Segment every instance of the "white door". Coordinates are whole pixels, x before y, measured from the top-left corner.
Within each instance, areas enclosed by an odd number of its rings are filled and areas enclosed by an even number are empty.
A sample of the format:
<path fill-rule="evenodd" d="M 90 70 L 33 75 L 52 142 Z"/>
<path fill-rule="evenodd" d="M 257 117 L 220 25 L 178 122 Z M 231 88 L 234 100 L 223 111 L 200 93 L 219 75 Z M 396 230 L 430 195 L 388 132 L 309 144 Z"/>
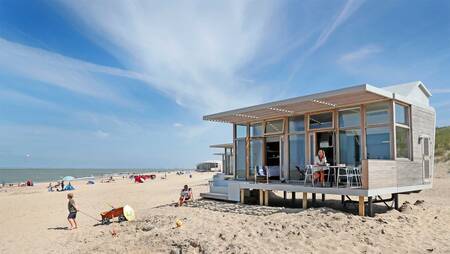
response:
<path fill-rule="evenodd" d="M 432 175 L 431 146 L 431 141 L 429 136 L 421 136 L 420 140 L 421 142 L 422 153 L 423 167 L 423 181 L 428 184 L 431 180 Z"/>

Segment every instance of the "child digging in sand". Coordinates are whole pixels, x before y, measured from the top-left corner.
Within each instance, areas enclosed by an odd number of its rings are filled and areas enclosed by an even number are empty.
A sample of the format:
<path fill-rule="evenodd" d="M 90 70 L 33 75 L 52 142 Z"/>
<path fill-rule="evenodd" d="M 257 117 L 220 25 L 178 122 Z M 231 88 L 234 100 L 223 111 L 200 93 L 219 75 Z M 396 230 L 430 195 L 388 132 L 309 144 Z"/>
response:
<path fill-rule="evenodd" d="M 75 204 L 75 202 L 73 198 L 73 193 L 69 193 L 67 194 L 68 202 L 68 206 L 69 214 L 67 218 L 69 222 L 70 226 L 69 230 L 75 229 L 77 228 L 76 215 L 79 210 L 77 208 Z"/>

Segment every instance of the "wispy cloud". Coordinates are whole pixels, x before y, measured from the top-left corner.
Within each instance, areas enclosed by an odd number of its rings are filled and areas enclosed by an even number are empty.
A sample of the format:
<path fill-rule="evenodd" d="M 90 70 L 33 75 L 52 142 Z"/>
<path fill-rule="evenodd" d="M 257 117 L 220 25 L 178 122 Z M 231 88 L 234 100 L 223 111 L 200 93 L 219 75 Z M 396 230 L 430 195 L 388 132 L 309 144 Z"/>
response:
<path fill-rule="evenodd" d="M 126 67 L 139 73 L 144 73 L 154 78 L 148 84 L 160 91 L 180 105 L 191 108 L 203 113 L 233 107 L 251 104 L 260 101 L 265 95 L 258 86 L 250 86 L 241 80 L 239 71 L 252 60 L 260 47 L 264 46 L 265 27 L 270 21 L 273 9 L 270 1 L 255 4 L 247 1 L 201 2 L 167 2 L 141 1 L 125 2 L 117 1 L 105 3 L 101 1 L 64 1 L 63 4 L 74 19 L 83 25 L 83 29 L 94 41 L 114 55 Z"/>
<path fill-rule="evenodd" d="M 305 51 L 295 63 L 289 76 L 288 82 L 292 80 L 298 72 L 304 63 L 307 58 L 312 55 L 327 42 L 330 36 L 334 33 L 337 28 L 341 25 L 356 11 L 357 11 L 364 2 L 365 1 L 359 0 L 348 0 L 343 7 L 338 13 L 334 19 L 324 28 L 315 42 L 312 46 Z"/>
<path fill-rule="evenodd" d="M 343 55 L 338 59 L 338 63 L 345 64 L 363 60 L 375 54 L 382 52 L 383 49 L 379 46 L 375 45 L 367 45 L 363 47 L 351 52 L 347 53 Z"/>
<path fill-rule="evenodd" d="M 1 71 L 23 78 L 42 82 L 46 84 L 57 86 L 77 93 L 115 101 L 119 103 L 126 103 L 126 101 L 106 82 L 98 75 L 103 74 L 142 80 L 150 80 L 150 77 L 134 72 L 98 65 L 68 57 L 56 53 L 41 49 L 27 46 L 0 38 L 0 65 Z"/>

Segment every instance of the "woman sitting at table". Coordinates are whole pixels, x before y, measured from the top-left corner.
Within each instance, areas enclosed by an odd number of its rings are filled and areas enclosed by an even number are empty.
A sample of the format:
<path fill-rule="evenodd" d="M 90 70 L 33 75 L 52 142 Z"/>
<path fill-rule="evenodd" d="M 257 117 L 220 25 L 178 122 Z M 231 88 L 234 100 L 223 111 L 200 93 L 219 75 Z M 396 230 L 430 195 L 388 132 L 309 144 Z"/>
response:
<path fill-rule="evenodd" d="M 315 156 L 314 163 L 314 165 L 321 167 L 319 171 L 314 173 L 314 181 L 319 180 L 322 184 L 323 186 L 324 182 L 325 175 L 324 171 L 324 168 L 319 166 L 327 166 L 327 160 L 325 154 L 323 150 L 319 150 L 317 156 Z"/>

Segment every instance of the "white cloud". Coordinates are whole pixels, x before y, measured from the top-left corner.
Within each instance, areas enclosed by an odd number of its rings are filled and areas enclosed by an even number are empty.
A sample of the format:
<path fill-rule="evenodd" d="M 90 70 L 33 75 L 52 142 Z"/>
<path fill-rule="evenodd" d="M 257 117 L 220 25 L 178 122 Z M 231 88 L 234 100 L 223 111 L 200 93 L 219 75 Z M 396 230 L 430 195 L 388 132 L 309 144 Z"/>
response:
<path fill-rule="evenodd" d="M 175 123 L 174 122 L 173 127 L 178 128 L 183 127 L 183 124 L 179 123 Z"/>
<path fill-rule="evenodd" d="M 95 132 L 95 136 L 99 138 L 106 138 L 110 136 L 111 135 L 107 132 L 100 130 L 98 130 Z"/>
<path fill-rule="evenodd" d="M 337 16 L 332 20 L 330 24 L 324 28 L 318 38 L 313 45 L 313 46 L 308 49 L 296 62 L 291 72 L 289 77 L 289 81 L 291 81 L 300 69 L 306 59 L 313 54 L 326 43 L 329 38 L 339 26 L 343 24 L 355 11 L 357 11 L 364 2 L 365 1 L 359 0 L 348 0 L 345 4 L 340 12 L 338 12 Z"/>
<path fill-rule="evenodd" d="M 101 1 L 66 1 L 62 2 L 74 19 L 82 23 L 93 40 L 112 54 L 129 69 L 154 77 L 146 83 L 171 98 L 179 105 L 190 108 L 202 113 L 255 103 L 263 100 L 265 95 L 257 86 L 249 86 L 246 82 L 242 82 L 239 71 L 253 59 L 258 49 L 264 46 L 265 27 L 269 22 L 274 9 L 271 2 L 224 1 L 200 2 L 135 1 L 131 2 L 115 1 L 106 3 Z"/>
<path fill-rule="evenodd" d="M 100 78 L 98 74 L 103 74 L 141 80 L 151 80 L 151 78 L 138 73 L 94 64 L 68 57 L 52 52 L 45 50 L 27 46 L 0 38 L 0 70 L 23 78 L 42 82 L 46 84 L 57 86 L 74 92 L 105 99 L 112 100 L 121 104 L 133 104 L 127 101 L 106 82 Z"/>
<path fill-rule="evenodd" d="M 367 45 L 363 47 L 351 52 L 347 53 L 343 55 L 338 59 L 338 63 L 345 64 L 363 60 L 375 54 L 382 52 L 383 50 L 380 46 L 374 45 Z"/>

